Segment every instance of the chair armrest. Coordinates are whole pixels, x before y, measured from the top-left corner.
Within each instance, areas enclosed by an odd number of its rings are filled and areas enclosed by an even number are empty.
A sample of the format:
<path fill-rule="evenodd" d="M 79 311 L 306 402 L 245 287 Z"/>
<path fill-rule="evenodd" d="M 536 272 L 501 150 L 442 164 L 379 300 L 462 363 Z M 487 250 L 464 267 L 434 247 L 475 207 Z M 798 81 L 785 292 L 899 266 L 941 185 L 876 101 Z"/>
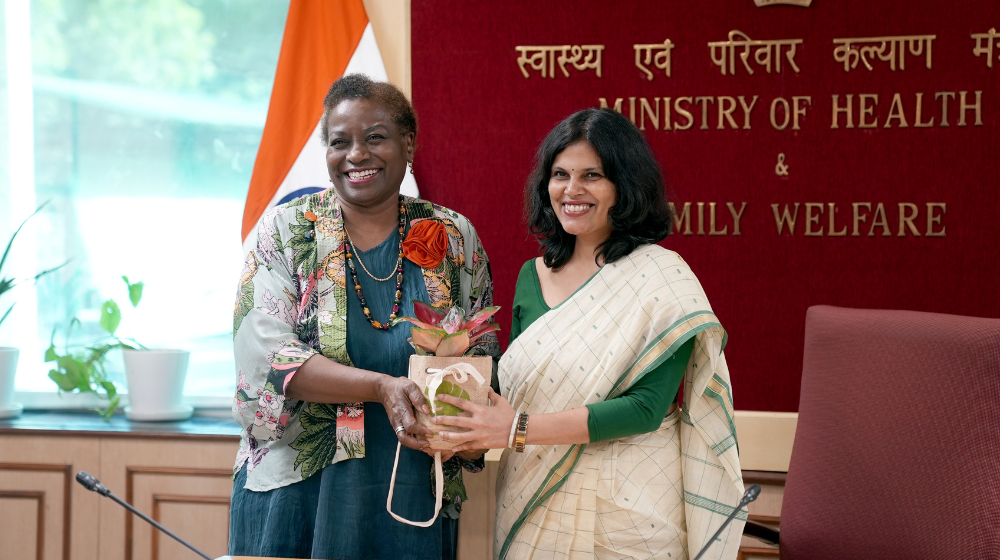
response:
<path fill-rule="evenodd" d="M 751 536 L 761 540 L 769 544 L 775 545 L 779 545 L 779 531 L 776 531 L 768 527 L 752 521 L 747 521 L 744 527 L 743 534 Z"/>

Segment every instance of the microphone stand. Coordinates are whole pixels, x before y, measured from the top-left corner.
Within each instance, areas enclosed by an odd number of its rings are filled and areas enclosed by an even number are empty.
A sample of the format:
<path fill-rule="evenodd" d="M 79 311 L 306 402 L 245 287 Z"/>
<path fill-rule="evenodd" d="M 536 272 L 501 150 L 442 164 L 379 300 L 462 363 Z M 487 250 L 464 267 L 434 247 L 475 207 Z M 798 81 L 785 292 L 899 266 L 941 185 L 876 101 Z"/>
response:
<path fill-rule="evenodd" d="M 703 547 L 694 560 L 700 560 L 704 554 L 714 541 L 718 538 L 721 533 L 732 521 L 741 509 L 745 507 L 750 503 L 757 499 L 762 488 L 757 484 L 752 484 L 745 492 L 743 497 L 737 506 L 724 522 Z"/>
<path fill-rule="evenodd" d="M 148 517 L 128 503 L 116 496 L 97 479 L 85 471 L 79 471 L 76 476 L 77 481 L 86 488 L 99 494 L 110 498 L 158 529 L 171 537 L 198 555 L 206 560 L 212 560 L 211 558 L 181 538 L 164 527 L 154 520 Z"/>

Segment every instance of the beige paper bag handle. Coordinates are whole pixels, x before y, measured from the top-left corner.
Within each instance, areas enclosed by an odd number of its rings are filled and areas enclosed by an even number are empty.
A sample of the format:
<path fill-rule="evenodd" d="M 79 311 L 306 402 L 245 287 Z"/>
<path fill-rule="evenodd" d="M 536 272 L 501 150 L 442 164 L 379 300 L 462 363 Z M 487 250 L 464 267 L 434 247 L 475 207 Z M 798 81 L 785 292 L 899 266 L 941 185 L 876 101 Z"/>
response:
<path fill-rule="evenodd" d="M 440 511 L 444 485 L 441 452 L 435 452 L 434 461 L 436 489 L 435 494 L 435 508 L 433 516 L 429 520 L 422 522 L 417 522 L 406 519 L 396 514 L 391 510 L 398 463 L 401 447 L 401 443 L 397 442 L 397 449 L 392 472 L 386 507 L 388 512 L 396 520 L 409 525 L 425 528 L 433 525 Z"/>

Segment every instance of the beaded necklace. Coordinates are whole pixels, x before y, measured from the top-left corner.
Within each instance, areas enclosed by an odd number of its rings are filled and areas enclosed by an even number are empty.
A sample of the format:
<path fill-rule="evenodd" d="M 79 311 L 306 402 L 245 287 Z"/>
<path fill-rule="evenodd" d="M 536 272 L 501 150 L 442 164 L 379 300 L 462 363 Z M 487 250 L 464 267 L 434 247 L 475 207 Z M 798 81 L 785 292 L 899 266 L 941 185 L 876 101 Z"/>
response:
<path fill-rule="evenodd" d="M 395 297 L 389 319 L 385 324 L 373 319 L 359 283 L 355 266 L 352 259 L 356 259 L 363 269 L 374 281 L 387 281 L 391 279 L 392 274 L 382 279 L 375 277 L 365 266 L 356 252 L 345 224 L 344 230 L 346 239 L 345 246 L 345 255 L 354 285 L 355 290 L 366 318 L 373 328 L 380 330 L 388 330 L 392 321 L 397 317 L 402 295 L 403 271 L 403 242 L 405 233 L 406 215 L 405 206 L 401 203 L 399 209 L 399 239 L 398 258 L 395 271 L 396 277 Z"/>

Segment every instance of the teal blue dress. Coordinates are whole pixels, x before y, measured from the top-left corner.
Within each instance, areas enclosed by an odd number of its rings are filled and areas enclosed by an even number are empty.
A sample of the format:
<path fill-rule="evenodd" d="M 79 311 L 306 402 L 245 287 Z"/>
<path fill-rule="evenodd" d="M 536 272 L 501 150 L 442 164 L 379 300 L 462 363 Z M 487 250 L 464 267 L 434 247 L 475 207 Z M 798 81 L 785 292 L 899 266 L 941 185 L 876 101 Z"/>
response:
<path fill-rule="evenodd" d="M 245 490 L 246 464 L 235 477 L 231 511 L 229 555 L 270 556 L 293 558 L 382 559 L 455 559 L 458 521 L 440 516 L 429 529 L 399 523 L 386 512 L 386 500 L 398 440 L 381 403 L 366 403 L 364 410 L 366 457 L 329 464 L 320 473 L 294 484 L 264 492 Z M 358 297 L 348 293 L 347 352 L 356 367 L 399 377 L 408 375 L 408 360 L 414 351 L 407 341 L 409 330 L 406 323 L 383 331 L 374 329 L 365 318 Z M 407 519 L 424 522 L 434 513 L 432 456 L 402 447 L 395 486 L 393 512 Z M 358 278 L 374 320 L 384 321 L 389 317 L 395 294 L 395 275 L 387 282 L 375 282 L 355 260 Z M 397 262 L 399 237 L 396 231 L 378 246 L 358 253 L 368 270 L 382 279 L 390 274 Z M 414 316 L 412 300 L 430 301 L 420 268 L 405 258 L 400 315 Z"/>

